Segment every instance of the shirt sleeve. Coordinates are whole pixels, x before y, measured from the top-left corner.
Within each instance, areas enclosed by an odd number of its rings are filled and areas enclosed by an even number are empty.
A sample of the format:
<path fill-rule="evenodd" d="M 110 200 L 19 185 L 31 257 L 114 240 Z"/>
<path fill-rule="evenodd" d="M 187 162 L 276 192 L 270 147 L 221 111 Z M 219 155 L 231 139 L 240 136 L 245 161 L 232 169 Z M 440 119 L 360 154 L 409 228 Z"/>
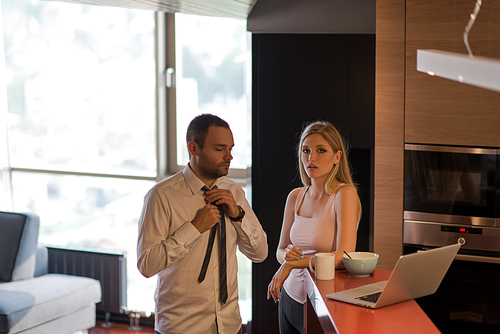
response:
<path fill-rule="evenodd" d="M 237 202 L 245 211 L 245 215 L 241 222 L 232 222 L 232 223 L 236 230 L 238 235 L 238 240 L 237 242 L 239 250 L 252 261 L 258 263 L 262 262 L 267 258 L 268 252 L 267 236 L 260 223 L 245 197 L 243 190 L 237 192 L 238 195 L 234 197 Z"/>
<path fill-rule="evenodd" d="M 171 223 L 170 224 L 171 216 L 167 199 L 159 192 L 154 187 L 146 194 L 144 204 L 138 225 L 137 266 L 142 275 L 146 277 L 151 277 L 180 260 L 188 253 L 191 246 L 199 239 L 201 235 L 197 229 L 188 221 L 184 222 L 176 231 L 170 231 Z"/>

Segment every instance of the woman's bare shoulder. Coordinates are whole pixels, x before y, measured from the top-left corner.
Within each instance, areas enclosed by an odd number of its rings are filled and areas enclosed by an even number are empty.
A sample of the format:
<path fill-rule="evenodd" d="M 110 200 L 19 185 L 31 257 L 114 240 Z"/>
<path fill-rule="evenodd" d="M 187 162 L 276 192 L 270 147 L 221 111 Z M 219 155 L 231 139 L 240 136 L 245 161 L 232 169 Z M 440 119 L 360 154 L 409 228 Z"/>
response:
<path fill-rule="evenodd" d="M 289 196 L 298 196 L 298 195 L 303 188 L 304 190 L 304 187 L 300 187 L 293 189 L 289 194 Z"/>
<path fill-rule="evenodd" d="M 338 187 L 337 195 L 344 197 L 358 196 L 357 189 L 355 186 L 347 184 L 343 184 Z"/>
<path fill-rule="evenodd" d="M 287 203 L 291 203 L 291 204 L 295 203 L 296 199 L 298 198 L 299 194 L 302 190 L 305 187 L 299 187 L 294 189 L 289 193 L 289 194 L 287 198 Z"/>

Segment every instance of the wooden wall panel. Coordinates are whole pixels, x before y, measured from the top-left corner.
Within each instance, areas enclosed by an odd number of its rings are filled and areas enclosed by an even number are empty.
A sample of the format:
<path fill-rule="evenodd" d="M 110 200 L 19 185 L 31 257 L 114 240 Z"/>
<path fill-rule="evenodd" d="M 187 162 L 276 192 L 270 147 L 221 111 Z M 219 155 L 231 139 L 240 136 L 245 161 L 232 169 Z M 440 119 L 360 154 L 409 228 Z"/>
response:
<path fill-rule="evenodd" d="M 416 49 L 435 49 L 468 54 L 463 40 L 463 32 L 475 5 L 473 0 L 407 0 L 406 25 L 406 72 L 405 141 L 411 143 L 419 143 L 476 146 L 487 146 L 500 147 L 500 136 L 496 133 L 500 127 L 500 93 L 483 89 L 437 77 L 432 77 L 416 70 Z M 500 1 L 484 1 L 469 37 L 469 43 L 473 54 L 500 59 Z"/>
<path fill-rule="evenodd" d="M 375 163 L 374 226 L 374 251 L 380 255 L 379 269 L 392 269 L 397 259 L 402 252 L 403 183 L 404 113 L 405 27 L 405 0 L 377 0 L 376 62 L 376 95 L 375 118 Z"/>

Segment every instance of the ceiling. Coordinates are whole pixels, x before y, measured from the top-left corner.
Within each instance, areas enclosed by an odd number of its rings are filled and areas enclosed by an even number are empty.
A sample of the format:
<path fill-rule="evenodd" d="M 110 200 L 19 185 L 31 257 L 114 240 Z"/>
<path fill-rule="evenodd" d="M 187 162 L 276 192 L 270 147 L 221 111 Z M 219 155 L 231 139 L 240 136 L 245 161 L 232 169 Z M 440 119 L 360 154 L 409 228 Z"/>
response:
<path fill-rule="evenodd" d="M 247 19 L 247 29 L 253 33 L 316 33 L 339 34 L 375 34 L 376 26 L 376 0 L 364 0 L 360 1 L 346 0 L 258 0 L 252 10 Z"/>
<path fill-rule="evenodd" d="M 223 17 L 247 20 L 247 30 L 253 33 L 323 33 L 346 34 L 375 34 L 376 10 L 376 0 L 353 1 L 349 0 L 44 0 L 92 5 L 113 6 L 167 12 L 173 13 L 178 12 L 190 14 Z"/>
<path fill-rule="evenodd" d="M 113 6 L 139 9 L 143 9 L 166 12 L 179 12 L 200 15 L 225 17 L 229 18 L 246 19 L 257 0 L 45 0 L 48 1 L 54 1 L 93 5 Z"/>

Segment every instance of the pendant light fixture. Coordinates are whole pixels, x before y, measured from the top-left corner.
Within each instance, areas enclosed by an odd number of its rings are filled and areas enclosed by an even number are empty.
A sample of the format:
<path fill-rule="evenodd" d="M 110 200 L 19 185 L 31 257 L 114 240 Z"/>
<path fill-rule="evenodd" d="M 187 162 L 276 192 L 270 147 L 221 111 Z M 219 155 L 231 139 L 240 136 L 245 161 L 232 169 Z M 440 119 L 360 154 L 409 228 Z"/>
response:
<path fill-rule="evenodd" d="M 482 0 L 477 0 L 473 13 L 470 15 L 470 19 L 464 31 L 463 39 L 469 55 L 464 54 L 434 50 L 417 50 L 417 70 L 428 74 L 487 89 L 500 92 L 500 60 L 478 56 L 474 56 L 468 42 L 468 35 L 480 10 L 482 4 Z"/>

